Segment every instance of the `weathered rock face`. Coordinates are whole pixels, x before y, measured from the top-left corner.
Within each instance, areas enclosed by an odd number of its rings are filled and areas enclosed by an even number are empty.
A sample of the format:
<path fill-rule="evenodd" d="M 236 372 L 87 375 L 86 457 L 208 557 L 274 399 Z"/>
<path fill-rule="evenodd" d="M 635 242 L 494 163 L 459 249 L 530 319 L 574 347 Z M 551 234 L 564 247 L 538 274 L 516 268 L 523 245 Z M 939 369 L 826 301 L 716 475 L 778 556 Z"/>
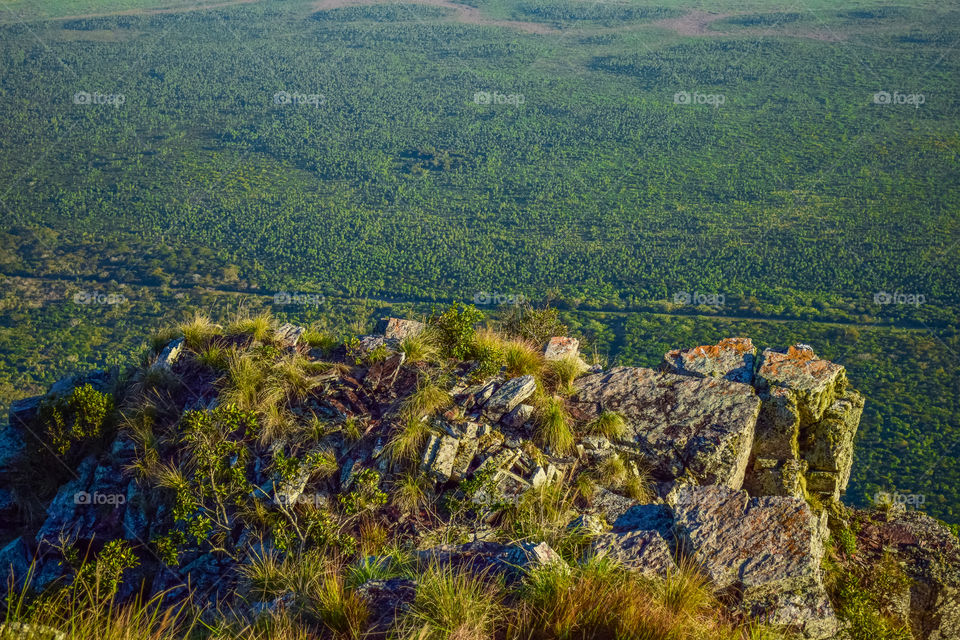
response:
<path fill-rule="evenodd" d="M 532 395 L 536 388 L 536 380 L 532 374 L 509 379 L 493 394 L 484 406 L 485 413 L 495 422 L 499 420 Z"/>
<path fill-rule="evenodd" d="M 960 638 L 960 541 L 938 522 L 919 511 L 903 511 L 890 515 L 874 511 L 860 511 L 853 515 L 859 526 L 857 548 L 867 566 L 882 562 L 885 553 L 891 553 L 908 578 L 905 583 L 898 585 L 890 597 L 892 610 L 900 612 L 901 621 L 909 625 L 914 638 L 918 640 L 943 640 Z"/>
<path fill-rule="evenodd" d="M 417 335 L 424 330 L 425 326 L 423 323 L 417 321 L 390 317 L 381 320 L 379 329 L 386 339 L 391 340 L 400 340 Z"/>
<path fill-rule="evenodd" d="M 183 338 L 179 338 L 168 343 L 160 353 L 151 368 L 169 370 L 179 357 L 184 347 L 185 342 Z"/>
<path fill-rule="evenodd" d="M 627 568 L 634 570 L 647 577 L 665 577 L 677 568 L 667 543 L 657 531 L 637 530 L 618 533 L 614 532 L 595 536 L 591 548 L 591 554 L 605 556 L 617 561 Z"/>
<path fill-rule="evenodd" d="M 845 369 L 840 365 L 818 358 L 811 347 L 804 345 L 793 345 L 784 352 L 766 348 L 761 357 L 757 377 L 757 389 L 781 387 L 789 390 L 797 402 L 801 423 L 811 424 L 820 420 L 826 410 L 845 389 L 847 382 Z"/>
<path fill-rule="evenodd" d="M 762 614 L 809 638 L 831 638 L 837 632 L 837 623 L 823 586 L 821 567 L 827 533 L 825 517 L 816 517 L 804 501 L 790 497 L 749 498 L 748 493 L 719 486 L 681 488 L 677 493 L 674 506 L 675 528 L 681 545 L 692 552 L 714 584 L 739 598 L 741 606 L 755 615 Z"/>
<path fill-rule="evenodd" d="M 700 484 L 722 484 L 732 488 L 740 488 L 747 468 L 760 402 L 751 387 L 724 380 L 673 375 L 643 368 L 617 367 L 606 373 L 584 376 L 575 383 L 576 391 L 571 403 L 587 417 L 595 417 L 606 410 L 619 412 L 627 422 L 628 429 L 623 441 L 644 457 L 651 467 L 654 478 L 669 485 L 679 477 L 687 475 Z"/>
<path fill-rule="evenodd" d="M 289 323 L 285 323 L 278 328 L 274 336 L 274 340 L 282 347 L 292 348 L 296 346 L 301 336 L 305 333 L 306 329 L 303 327 L 295 325 Z"/>
<path fill-rule="evenodd" d="M 664 370 L 671 373 L 701 377 L 723 378 L 731 381 L 749 384 L 753 382 L 756 349 L 749 338 L 727 338 L 714 345 L 706 345 L 684 350 L 677 349 L 667 352 L 664 357 Z"/>
<path fill-rule="evenodd" d="M 579 355 L 579 342 L 576 338 L 564 337 L 552 337 L 547 343 L 544 348 L 544 358 L 547 360 L 559 360 L 568 357 L 574 357 Z"/>
<path fill-rule="evenodd" d="M 848 483 L 853 461 L 853 442 L 863 409 L 864 398 L 848 386 L 844 367 L 818 358 L 808 345 L 794 345 L 784 351 L 764 350 L 756 378 L 756 385 L 763 403 L 757 425 L 753 455 L 753 471 L 748 475 L 746 486 L 754 495 L 789 495 L 802 496 L 804 488 L 830 500 L 839 500 Z M 796 482 L 796 471 L 801 460 L 807 468 L 802 472 L 803 483 Z"/>

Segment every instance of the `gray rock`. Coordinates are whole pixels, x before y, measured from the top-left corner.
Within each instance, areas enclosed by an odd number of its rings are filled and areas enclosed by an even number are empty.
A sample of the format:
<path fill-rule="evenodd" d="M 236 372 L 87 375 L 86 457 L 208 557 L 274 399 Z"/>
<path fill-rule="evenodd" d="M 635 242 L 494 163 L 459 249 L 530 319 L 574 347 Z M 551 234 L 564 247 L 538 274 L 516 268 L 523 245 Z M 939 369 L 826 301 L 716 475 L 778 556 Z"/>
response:
<path fill-rule="evenodd" d="M 643 504 L 632 506 L 613 521 L 613 532 L 623 532 L 637 530 L 644 530 L 657 531 L 666 540 L 671 541 L 673 537 L 673 514 L 666 505 L 658 504 Z"/>
<path fill-rule="evenodd" d="M 579 355 L 579 339 L 568 337 L 551 337 L 546 344 L 543 352 L 545 360 L 560 360 L 566 357 L 575 357 Z"/>
<path fill-rule="evenodd" d="M 422 332 L 426 327 L 423 323 L 413 320 L 390 317 L 382 319 L 378 331 L 382 332 L 386 339 L 395 340 L 402 340 L 406 338 L 415 336 Z"/>
<path fill-rule="evenodd" d="M 605 518 L 607 522 L 612 524 L 618 520 L 621 516 L 633 507 L 639 504 L 639 502 L 603 488 L 598 488 L 591 502 L 600 514 Z"/>
<path fill-rule="evenodd" d="M 857 392 L 849 389 L 836 399 L 824 413 L 820 421 L 803 430 L 801 446 L 802 454 L 810 469 L 807 477 L 809 485 L 822 484 L 817 481 L 818 477 L 828 474 L 833 476 L 832 481 L 810 489 L 829 495 L 836 501 L 846 489 L 850 476 L 853 461 L 854 441 L 864 406 L 864 397 Z"/>
<path fill-rule="evenodd" d="M 756 458 L 743 486 L 751 496 L 792 496 L 804 499 L 804 481 L 807 470 L 807 463 L 802 460 L 791 459 L 783 460 L 764 458 Z"/>
<path fill-rule="evenodd" d="M 508 380 L 494 393 L 486 403 L 484 409 L 485 413 L 495 422 L 499 420 L 533 394 L 536 388 L 536 379 L 531 375 L 525 375 Z"/>
<path fill-rule="evenodd" d="M 910 628 L 913 638 L 920 640 L 943 640 L 960 638 L 960 540 L 943 525 L 924 513 L 913 510 L 903 510 L 893 514 L 874 511 L 860 511 L 853 514 L 860 525 L 857 542 L 858 553 L 866 567 L 882 563 L 890 554 L 906 575 L 907 581 L 890 586 L 887 598 L 892 608 Z"/>
<path fill-rule="evenodd" d="M 567 530 L 573 533 L 578 533 L 582 535 L 598 535 L 604 532 L 606 527 L 602 518 L 592 514 L 581 514 L 567 525 Z"/>
<path fill-rule="evenodd" d="M 677 349 L 667 352 L 664 357 L 664 369 L 670 373 L 700 377 L 724 378 L 731 381 L 749 384 L 753 382 L 756 350 L 750 338 L 727 338 L 714 345 L 706 345 L 684 350 Z"/>
<path fill-rule="evenodd" d="M 413 602 L 416 592 L 416 583 L 408 578 L 394 578 L 386 580 L 375 580 L 367 581 L 356 590 L 357 595 L 365 601 L 371 614 L 369 633 L 386 633 L 393 625 L 395 621 L 409 606 Z"/>
<path fill-rule="evenodd" d="M 12 576 L 17 586 L 22 586 L 29 571 L 32 557 L 26 544 L 22 537 L 18 537 L 6 545 L 0 552 L 0 591 L 5 591 L 8 581 Z"/>
<path fill-rule="evenodd" d="M 801 422 L 811 424 L 820 420 L 827 409 L 845 389 L 847 383 L 845 370 L 843 366 L 818 358 L 812 349 L 805 345 L 794 345 L 783 351 L 764 349 L 757 374 L 757 389 L 766 389 L 770 387 L 783 387 L 790 390 L 797 402 Z"/>
<path fill-rule="evenodd" d="M 445 482 L 449 480 L 453 471 L 459 449 L 459 440 L 450 436 L 431 434 L 426 445 L 421 461 L 421 469 L 432 477 L 436 482 Z"/>
<path fill-rule="evenodd" d="M 645 530 L 607 533 L 596 536 L 592 542 L 590 551 L 593 555 L 608 557 L 617 561 L 627 568 L 649 577 L 666 577 L 677 568 L 666 542 L 658 532 Z"/>
<path fill-rule="evenodd" d="M 280 347 L 292 348 L 296 346 L 300 338 L 306 331 L 305 327 L 294 325 L 289 323 L 285 323 L 276 330 L 274 335 L 274 339 Z"/>
<path fill-rule="evenodd" d="M 741 606 L 748 611 L 763 609 L 765 617 L 791 618 L 791 628 L 803 632 L 810 638 L 830 638 L 837 630 L 836 619 L 825 598 L 821 567 L 824 551 L 825 519 L 816 517 L 803 500 L 791 497 L 772 497 L 750 498 L 746 493 L 721 486 L 693 487 L 678 490 L 674 504 L 675 526 L 682 547 L 693 553 L 712 582 L 738 599 Z M 784 594 L 801 593 L 806 596 L 802 602 L 783 600 Z"/>
<path fill-rule="evenodd" d="M 618 367 L 606 373 L 584 376 L 574 383 L 577 391 L 571 402 L 586 419 L 593 419 L 605 411 L 617 411 L 627 422 L 627 432 L 621 442 L 630 446 L 647 461 L 656 480 L 667 483 L 687 474 L 701 484 L 722 484 L 736 489 L 741 486 L 747 468 L 760 402 L 751 386 L 719 379 L 679 376 L 642 368 Z"/>
<path fill-rule="evenodd" d="M 501 421 L 507 427 L 518 429 L 523 427 L 529 423 L 532 418 L 534 411 L 534 407 L 527 404 L 519 404 L 503 417 Z"/>
<path fill-rule="evenodd" d="M 169 370 L 179 357 L 185 345 L 184 338 L 178 338 L 168 343 L 160 353 L 155 361 L 150 368 L 165 370 Z"/>

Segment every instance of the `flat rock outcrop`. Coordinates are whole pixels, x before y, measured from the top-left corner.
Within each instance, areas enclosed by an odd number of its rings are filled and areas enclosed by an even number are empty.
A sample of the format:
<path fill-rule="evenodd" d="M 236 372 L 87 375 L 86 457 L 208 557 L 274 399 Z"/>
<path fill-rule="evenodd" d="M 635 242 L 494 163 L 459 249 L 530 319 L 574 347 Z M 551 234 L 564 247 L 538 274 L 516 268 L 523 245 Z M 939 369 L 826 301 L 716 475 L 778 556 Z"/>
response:
<path fill-rule="evenodd" d="M 576 381 L 572 404 L 587 417 L 595 417 L 607 410 L 621 414 L 627 423 L 627 432 L 620 442 L 633 448 L 651 467 L 654 478 L 670 487 L 677 478 L 688 476 L 700 484 L 720 484 L 733 488 L 741 488 L 746 471 L 761 402 L 751 387 L 720 379 L 681 376 L 643 368 L 617 367 L 608 372 L 584 376 Z"/>

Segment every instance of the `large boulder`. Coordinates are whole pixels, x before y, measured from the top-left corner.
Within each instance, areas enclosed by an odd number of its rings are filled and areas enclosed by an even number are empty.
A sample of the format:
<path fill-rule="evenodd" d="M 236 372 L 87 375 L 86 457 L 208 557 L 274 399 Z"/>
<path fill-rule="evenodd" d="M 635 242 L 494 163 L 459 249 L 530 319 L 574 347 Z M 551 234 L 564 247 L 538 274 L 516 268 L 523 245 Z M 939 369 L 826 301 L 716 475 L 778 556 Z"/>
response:
<path fill-rule="evenodd" d="M 671 487 L 676 479 L 686 475 L 700 484 L 719 484 L 740 489 L 747 468 L 760 402 L 752 387 L 721 379 L 680 376 L 644 368 L 618 367 L 604 373 L 584 376 L 575 382 L 576 392 L 570 403 L 586 419 L 594 418 L 606 411 L 615 411 L 623 416 L 628 426 L 620 444 L 628 446 L 643 457 L 650 466 L 654 479 Z"/>
<path fill-rule="evenodd" d="M 825 550 L 826 518 L 814 515 L 805 501 L 791 497 L 770 497 L 750 498 L 747 493 L 720 486 L 688 486 L 676 492 L 673 506 L 678 544 L 692 554 L 712 582 L 752 615 L 759 615 L 808 638 L 830 638 L 837 632 L 837 622 L 823 585 L 821 563 Z"/>
<path fill-rule="evenodd" d="M 789 390 L 796 401 L 801 423 L 811 424 L 820 420 L 824 413 L 843 392 L 847 384 L 846 372 L 843 366 L 818 358 L 810 346 L 797 344 L 785 350 L 765 349 L 761 355 L 760 364 L 757 374 L 757 387 L 764 390 L 779 387 Z"/>
<path fill-rule="evenodd" d="M 756 350 L 750 338 L 725 338 L 715 345 L 705 345 L 683 350 L 679 349 L 671 350 L 665 354 L 663 367 L 666 372 L 697 377 L 723 378 L 731 381 L 749 384 L 753 382 Z"/>

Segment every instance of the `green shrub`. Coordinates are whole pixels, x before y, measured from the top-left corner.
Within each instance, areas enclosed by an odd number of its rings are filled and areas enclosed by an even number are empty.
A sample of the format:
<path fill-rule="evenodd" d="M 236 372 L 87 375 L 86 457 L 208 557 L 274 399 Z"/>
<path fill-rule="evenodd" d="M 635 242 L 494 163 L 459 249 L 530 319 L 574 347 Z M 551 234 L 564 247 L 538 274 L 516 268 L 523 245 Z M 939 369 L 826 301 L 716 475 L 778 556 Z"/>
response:
<path fill-rule="evenodd" d="M 61 455 L 65 455 L 74 445 L 99 439 L 104 433 L 114 409 L 114 401 L 112 395 L 98 391 L 88 384 L 73 388 L 69 396 L 45 403 L 40 408 L 38 418 L 49 443 Z"/>
<path fill-rule="evenodd" d="M 500 323 L 501 329 L 506 333 L 533 342 L 538 345 L 544 344 L 550 337 L 567 335 L 568 329 L 559 319 L 559 312 L 556 308 L 545 307 L 538 309 L 526 303 L 521 305 L 512 305 L 506 309 Z"/>
<path fill-rule="evenodd" d="M 445 356 L 461 360 L 466 359 L 469 354 L 476 332 L 475 326 L 483 319 L 483 313 L 473 306 L 462 303 L 455 303 L 446 310 L 439 314 L 434 313 L 428 320 L 429 324 L 438 330 L 441 346 Z"/>

